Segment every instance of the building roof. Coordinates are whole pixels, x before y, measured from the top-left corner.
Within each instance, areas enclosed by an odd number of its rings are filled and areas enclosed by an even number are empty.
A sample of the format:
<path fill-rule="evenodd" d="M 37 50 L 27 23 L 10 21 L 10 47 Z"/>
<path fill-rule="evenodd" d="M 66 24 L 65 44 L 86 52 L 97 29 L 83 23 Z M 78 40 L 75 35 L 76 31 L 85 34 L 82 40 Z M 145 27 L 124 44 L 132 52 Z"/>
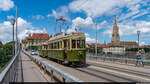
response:
<path fill-rule="evenodd" d="M 120 44 L 123 45 L 138 45 L 137 42 L 125 41 L 120 41 Z"/>
<path fill-rule="evenodd" d="M 28 34 L 30 35 L 24 38 L 26 39 L 22 40 L 22 43 L 27 43 L 29 39 L 30 40 L 48 40 L 53 36 L 46 33 L 34 33 L 31 35 L 32 34 Z"/>
<path fill-rule="evenodd" d="M 103 44 L 97 43 L 97 47 L 100 48 L 106 47 L 106 44 Z M 87 46 L 90 47 L 95 47 L 95 43 L 88 43 Z"/>
<path fill-rule="evenodd" d="M 139 48 L 150 48 L 149 46 L 142 46 Z"/>
<path fill-rule="evenodd" d="M 30 35 L 24 39 L 24 43 L 26 40 L 49 40 L 52 36 L 53 35 L 49 35 L 45 33 L 32 33 L 34 34 Z"/>
<path fill-rule="evenodd" d="M 15 41 L 9 41 L 11 42 L 7 42 L 6 44 L 15 44 Z"/>
<path fill-rule="evenodd" d="M 123 47 L 118 43 L 109 43 L 105 46 L 108 47 Z"/>
<path fill-rule="evenodd" d="M 119 43 L 114 43 L 102 44 L 98 43 L 97 46 L 98 48 L 111 47 L 123 47 L 123 45 L 139 45 L 135 42 L 126 41 L 122 41 Z M 95 47 L 95 43 L 88 43 L 87 46 L 90 47 Z"/>
<path fill-rule="evenodd" d="M 30 36 L 25 39 L 38 40 L 49 40 L 52 36 L 53 35 L 49 35 L 45 33 L 33 33 L 32 35 L 28 35 Z"/>

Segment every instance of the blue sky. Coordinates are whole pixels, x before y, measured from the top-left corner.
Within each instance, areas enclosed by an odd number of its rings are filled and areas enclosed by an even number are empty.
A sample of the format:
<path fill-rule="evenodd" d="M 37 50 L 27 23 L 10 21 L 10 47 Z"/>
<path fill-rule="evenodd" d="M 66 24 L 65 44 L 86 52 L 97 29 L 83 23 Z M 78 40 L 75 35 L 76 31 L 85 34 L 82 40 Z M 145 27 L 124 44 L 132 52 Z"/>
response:
<path fill-rule="evenodd" d="M 15 17 L 15 7 L 18 6 L 18 11 L 19 19 L 18 17 L 19 33 L 19 38 L 22 39 L 30 33 L 35 33 L 33 32 L 40 33 L 45 32 L 50 34 L 54 34 L 54 28 L 56 27 L 55 18 L 62 16 L 67 20 L 67 24 L 69 25 L 69 30 L 68 28 L 67 33 L 74 32 L 76 27 L 80 32 L 82 32 L 86 33 L 87 41 L 87 42 L 92 43 L 90 42 L 95 42 L 95 17 L 97 22 L 98 30 L 98 42 L 103 43 L 105 39 L 107 43 L 111 41 L 111 36 L 113 24 L 114 16 L 117 16 L 117 20 L 119 29 L 120 29 L 119 34 L 120 32 L 121 41 L 136 41 L 137 39 L 137 35 L 136 31 L 139 30 L 141 31 L 141 35 L 140 44 L 149 44 L 150 46 L 150 1 L 146 0 L 0 0 L 0 38 L 4 43 L 10 41 L 11 39 L 11 24 L 9 19 L 13 17 Z M 57 31 L 58 33 L 58 28 Z"/>

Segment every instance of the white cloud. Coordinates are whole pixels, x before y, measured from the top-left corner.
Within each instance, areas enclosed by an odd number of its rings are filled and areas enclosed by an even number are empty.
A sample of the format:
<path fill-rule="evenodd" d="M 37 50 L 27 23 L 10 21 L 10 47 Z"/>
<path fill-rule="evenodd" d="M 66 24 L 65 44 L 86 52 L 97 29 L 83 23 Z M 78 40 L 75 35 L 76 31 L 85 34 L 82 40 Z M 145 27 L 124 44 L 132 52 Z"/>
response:
<path fill-rule="evenodd" d="M 30 34 L 35 33 L 46 33 L 46 30 L 44 29 L 27 29 L 23 31 L 20 31 L 20 32 L 18 36 L 20 40 L 21 39 L 22 40 L 23 39 Z"/>
<path fill-rule="evenodd" d="M 23 39 L 28 33 L 32 33 L 37 32 L 35 33 L 42 32 L 40 33 L 45 32 L 47 31 L 45 29 L 41 29 L 31 26 L 33 25 L 29 22 L 28 22 L 25 20 L 19 17 L 18 20 L 18 35 L 19 39 Z M 10 21 L 5 21 L 1 23 L 0 24 L 0 40 L 4 42 L 5 43 L 12 40 L 12 26 Z"/>
<path fill-rule="evenodd" d="M 145 45 L 147 44 L 144 42 L 140 42 L 139 44 L 140 46 Z"/>
<path fill-rule="evenodd" d="M 95 43 L 96 40 L 92 38 L 88 37 L 86 37 L 86 42 L 89 43 Z"/>
<path fill-rule="evenodd" d="M 82 17 L 77 17 L 76 19 L 72 20 L 72 25 L 73 23 L 72 27 L 74 28 L 78 28 L 79 30 L 83 30 L 87 29 L 95 27 L 94 26 L 94 22 L 93 22 L 91 17 L 87 17 L 86 19 L 80 18 Z"/>
<path fill-rule="evenodd" d="M 72 2 L 69 4 L 70 11 L 71 10 L 74 12 L 82 12 L 82 11 L 86 13 L 88 17 L 89 16 L 93 17 L 98 16 L 100 16 L 104 14 L 111 13 L 112 11 L 116 12 L 120 11 L 122 7 L 126 7 L 131 10 L 135 10 L 136 9 L 132 9 L 139 3 L 140 3 L 141 0 L 76 0 Z M 116 9 L 117 7 L 117 11 Z M 113 14 L 115 14 L 114 12 Z"/>
<path fill-rule="evenodd" d="M 7 19 L 10 20 L 15 17 L 13 16 L 7 16 Z"/>
<path fill-rule="evenodd" d="M 46 18 L 45 17 L 41 15 L 34 15 L 36 16 L 32 16 L 32 18 L 38 20 Z"/>
<path fill-rule="evenodd" d="M 14 2 L 11 0 L 0 0 L 0 10 L 7 11 L 11 8 L 15 7 L 14 6 Z"/>
<path fill-rule="evenodd" d="M 121 23 L 118 23 L 119 31 L 119 32 L 121 36 L 124 35 L 136 35 L 137 34 L 137 30 L 140 30 L 141 31 L 141 35 L 150 35 L 150 22 L 144 21 L 137 21 L 127 20 L 129 21 L 125 21 Z M 103 33 L 104 34 L 108 34 L 110 37 L 112 33 L 112 28 L 114 27 L 110 27 L 106 29 Z"/>
<path fill-rule="evenodd" d="M 90 35 L 87 33 L 85 33 L 86 38 L 86 42 L 89 43 L 95 43 L 96 41 L 96 40 L 95 38 L 90 38 Z M 99 42 L 99 41 L 98 39 L 97 42 Z"/>
<path fill-rule="evenodd" d="M 68 14 L 69 11 L 67 6 L 62 6 L 56 10 L 52 10 L 52 14 L 48 14 L 47 17 L 52 17 L 59 18 L 61 16 L 65 17 L 63 18 L 69 21 L 71 20 Z"/>
<path fill-rule="evenodd" d="M 92 18 L 90 17 L 88 17 L 84 19 L 80 17 L 78 17 L 73 20 L 72 21 L 72 27 L 66 31 L 69 33 L 71 32 L 75 32 L 75 29 L 79 30 L 77 31 L 81 30 L 94 29 L 96 29 L 96 26 Z M 108 27 L 108 24 L 106 20 L 102 21 L 101 23 L 97 23 L 97 28 L 98 30 L 102 28 Z"/>

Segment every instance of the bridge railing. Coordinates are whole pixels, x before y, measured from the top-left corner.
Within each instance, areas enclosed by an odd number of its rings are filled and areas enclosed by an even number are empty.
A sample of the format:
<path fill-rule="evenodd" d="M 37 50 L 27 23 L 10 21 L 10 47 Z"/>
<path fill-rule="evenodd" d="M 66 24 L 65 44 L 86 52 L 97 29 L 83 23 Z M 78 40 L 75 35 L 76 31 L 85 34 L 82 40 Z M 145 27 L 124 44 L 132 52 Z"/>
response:
<path fill-rule="evenodd" d="M 86 53 L 86 56 L 89 58 L 101 59 L 105 61 L 107 60 L 114 61 L 118 60 L 122 60 L 126 63 L 128 63 L 128 61 L 137 61 L 137 59 L 130 58 L 122 57 L 113 57 L 115 56 L 111 57 L 106 55 L 101 56 L 97 56 L 93 54 Z M 146 63 L 150 63 L 150 60 L 142 59 L 142 61 Z"/>
<path fill-rule="evenodd" d="M 0 74 L 0 82 L 5 83 L 12 82 L 16 82 L 17 80 L 17 70 L 18 66 L 19 56 L 20 51 L 18 51 L 15 56 L 13 56 L 7 65 Z"/>
<path fill-rule="evenodd" d="M 63 71 L 51 65 L 46 63 L 46 62 L 42 61 L 38 57 L 32 56 L 32 55 L 28 54 L 28 52 L 25 51 L 22 51 L 31 58 L 32 61 L 34 61 L 37 64 L 40 65 L 40 68 L 43 68 L 45 72 L 46 70 L 49 71 L 50 70 L 50 76 L 52 81 L 54 77 L 54 74 L 53 74 L 54 72 L 57 73 L 57 75 L 61 76 L 62 77 L 63 82 L 84 82 L 80 80 L 79 79 L 72 76 L 71 75 L 64 72 Z M 48 69 L 48 70 L 47 69 Z"/>

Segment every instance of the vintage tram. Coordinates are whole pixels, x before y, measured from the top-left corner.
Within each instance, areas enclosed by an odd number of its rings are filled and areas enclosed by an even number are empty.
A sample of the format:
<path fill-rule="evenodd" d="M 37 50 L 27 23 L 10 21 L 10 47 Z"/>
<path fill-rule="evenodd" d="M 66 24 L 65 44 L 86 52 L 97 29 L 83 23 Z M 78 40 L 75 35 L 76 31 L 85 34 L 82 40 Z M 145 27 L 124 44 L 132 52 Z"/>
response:
<path fill-rule="evenodd" d="M 76 64 L 80 63 L 85 64 L 86 62 L 86 50 L 85 45 L 86 43 L 85 38 L 86 38 L 84 33 L 74 32 L 73 32 L 69 34 L 61 33 L 58 34 L 53 37 L 48 41 L 44 43 L 39 46 L 39 55 L 42 57 L 51 58 L 49 59 L 54 59 L 62 63 L 72 64 Z"/>

